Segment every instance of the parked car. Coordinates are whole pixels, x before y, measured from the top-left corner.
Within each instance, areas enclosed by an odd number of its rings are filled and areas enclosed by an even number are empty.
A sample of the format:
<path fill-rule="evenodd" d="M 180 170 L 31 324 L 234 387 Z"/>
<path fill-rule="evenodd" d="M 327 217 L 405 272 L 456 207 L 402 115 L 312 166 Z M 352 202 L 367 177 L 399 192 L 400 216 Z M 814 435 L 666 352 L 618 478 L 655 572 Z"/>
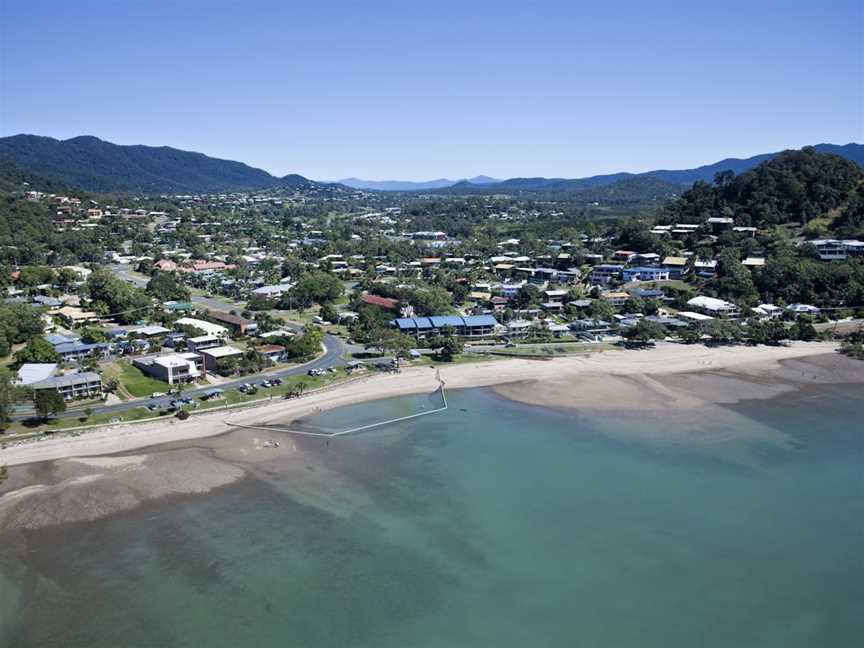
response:
<path fill-rule="evenodd" d="M 151 394 L 151 398 L 156 399 L 154 398 L 159 398 L 167 396 L 166 395 L 166 393 L 160 392 L 154 392 Z"/>
<path fill-rule="evenodd" d="M 270 380 L 272 386 L 280 386 L 284 383 L 282 379 L 277 377 Z"/>

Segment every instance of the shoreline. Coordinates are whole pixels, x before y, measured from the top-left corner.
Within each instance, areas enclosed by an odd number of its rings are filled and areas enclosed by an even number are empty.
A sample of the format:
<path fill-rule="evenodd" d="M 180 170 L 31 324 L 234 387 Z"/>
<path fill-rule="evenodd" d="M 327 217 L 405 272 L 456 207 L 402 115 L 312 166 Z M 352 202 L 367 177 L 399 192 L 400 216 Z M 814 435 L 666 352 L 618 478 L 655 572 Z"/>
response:
<path fill-rule="evenodd" d="M 583 356 L 559 357 L 544 361 L 519 359 L 435 367 L 408 367 L 398 374 L 378 374 L 293 400 L 278 400 L 273 403 L 230 411 L 216 410 L 193 416 L 183 422 L 175 418 L 137 424 L 133 423 L 108 426 L 75 436 L 41 437 L 37 440 L 14 443 L 0 450 L 0 465 L 16 466 L 70 458 L 118 454 L 162 445 L 192 441 L 239 430 L 229 423 L 265 423 L 278 420 L 282 425 L 325 410 L 386 398 L 434 391 L 439 386 L 436 375 L 438 369 L 447 389 L 493 387 L 498 394 L 524 403 L 554 407 L 578 407 L 609 410 L 691 409 L 706 404 L 704 395 L 697 397 L 687 392 L 703 388 L 716 376 L 724 374 L 737 384 L 706 401 L 722 404 L 750 398 L 767 398 L 795 389 L 795 371 L 780 371 L 782 362 L 830 355 L 842 364 L 855 363 L 837 355 L 835 343 L 814 342 L 778 347 L 698 347 L 661 343 L 656 348 L 639 351 L 610 351 Z M 864 362 L 859 367 L 853 364 L 845 371 L 828 369 L 803 378 L 820 383 L 864 382 Z M 542 383 L 542 389 L 525 389 L 526 384 Z M 753 389 L 754 381 L 760 383 L 758 393 Z"/>
<path fill-rule="evenodd" d="M 285 429 L 296 421 L 330 409 L 410 394 L 431 393 L 439 387 L 438 369 L 447 389 L 490 388 L 498 396 L 528 405 L 639 417 L 676 416 L 687 435 L 663 439 L 644 435 L 639 424 L 628 428 L 627 439 L 651 442 L 686 441 L 714 445 L 739 436 L 734 424 L 720 432 L 703 425 L 725 405 L 752 399 L 765 399 L 818 386 L 864 383 L 864 363 L 837 355 L 832 344 L 812 343 L 776 348 L 709 348 L 666 345 L 640 352 L 611 352 L 541 361 L 520 359 L 437 367 L 412 367 L 399 374 L 377 374 L 292 400 L 279 400 L 249 409 L 209 411 L 182 421 L 175 418 L 148 423 L 113 426 L 77 436 L 55 437 L 10 446 L 0 451 L 0 463 L 16 467 L 0 487 L 0 532 L 40 528 L 104 518 L 173 495 L 198 495 L 276 469 L 302 480 L 311 478 L 307 469 L 316 449 Z M 788 445 L 789 441 L 781 432 L 760 429 L 753 438 L 776 445 Z M 240 429 L 230 423 L 259 426 Z M 266 428 L 275 424 L 283 430 Z"/>

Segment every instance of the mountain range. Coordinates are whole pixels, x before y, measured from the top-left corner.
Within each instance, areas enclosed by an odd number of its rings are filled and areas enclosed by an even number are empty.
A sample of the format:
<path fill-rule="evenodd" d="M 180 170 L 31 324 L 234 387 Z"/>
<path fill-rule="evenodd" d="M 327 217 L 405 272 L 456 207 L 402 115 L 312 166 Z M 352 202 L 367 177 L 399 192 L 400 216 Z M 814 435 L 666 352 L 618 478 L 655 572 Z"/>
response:
<path fill-rule="evenodd" d="M 166 147 L 155 147 L 139 145 L 117 145 L 92 136 L 82 136 L 60 141 L 49 137 L 21 134 L 0 139 L 0 160 L 7 160 L 26 170 L 64 183 L 70 186 L 96 192 L 166 193 L 215 193 L 233 190 L 257 190 L 277 187 L 298 188 L 312 183 L 307 178 L 294 174 L 278 177 L 240 162 L 209 157 L 203 154 Z"/>
<path fill-rule="evenodd" d="M 500 180 L 486 176 L 480 175 L 464 180 L 452 180 L 444 178 L 427 181 L 409 181 L 387 180 L 382 181 L 368 180 L 352 177 L 339 180 L 338 183 L 352 188 L 383 191 L 417 191 L 450 187 L 466 181 L 472 185 L 483 185 L 502 182 Z"/>
<path fill-rule="evenodd" d="M 649 178 L 677 187 L 679 191 L 682 186 L 688 186 L 697 181 L 712 182 L 716 174 L 722 171 L 731 170 L 737 175 L 753 168 L 759 164 L 777 156 L 781 152 L 774 152 L 746 158 L 727 158 L 717 162 L 691 169 L 675 170 L 655 170 L 636 174 L 623 172 L 574 179 L 534 177 L 530 178 L 513 178 L 495 183 L 474 184 L 469 181 L 463 181 L 442 189 L 441 193 L 460 194 L 476 194 L 523 192 L 544 192 L 557 193 L 582 192 L 589 189 L 607 186 L 628 180 L 632 181 Z M 850 143 L 845 145 L 819 144 L 812 147 L 819 152 L 836 154 L 864 166 L 864 144 Z"/>
<path fill-rule="evenodd" d="M 587 202 L 652 202 L 666 199 L 698 180 L 711 182 L 718 172 L 728 170 L 740 174 L 779 154 L 769 153 L 742 159 L 730 158 L 692 169 L 672 170 L 662 169 L 635 174 L 624 172 L 571 179 L 535 177 L 499 179 L 483 176 L 457 181 L 441 179 L 426 182 L 390 181 L 369 181 L 350 177 L 337 184 L 316 182 L 296 173 L 280 177 L 237 161 L 226 160 L 164 146 L 117 145 L 92 136 L 83 136 L 62 140 L 41 136 L 22 134 L 0 138 L 0 162 L 11 163 L 23 170 L 69 186 L 95 192 L 168 193 L 209 193 L 277 188 L 298 189 L 329 186 L 384 191 L 418 191 L 448 195 L 478 195 L 534 193 L 564 197 Z M 832 153 L 864 165 L 864 145 L 851 143 L 845 145 L 819 144 L 814 147 L 819 152 Z"/>

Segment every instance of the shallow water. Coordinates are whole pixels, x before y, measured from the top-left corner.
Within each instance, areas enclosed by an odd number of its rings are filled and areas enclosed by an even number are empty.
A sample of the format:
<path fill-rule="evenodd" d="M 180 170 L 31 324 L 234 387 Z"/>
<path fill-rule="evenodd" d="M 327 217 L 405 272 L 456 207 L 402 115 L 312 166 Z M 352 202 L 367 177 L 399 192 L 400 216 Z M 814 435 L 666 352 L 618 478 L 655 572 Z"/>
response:
<path fill-rule="evenodd" d="M 461 646 L 760 647 L 858 646 L 864 631 L 864 434 L 859 389 L 835 388 L 821 392 L 745 404 L 708 421 L 580 414 L 523 406 L 478 389 L 448 394 L 450 410 L 340 439 L 298 438 L 302 454 L 291 469 L 274 463 L 238 484 L 198 497 L 177 497 L 99 522 L 29 533 L 20 547 L 13 536 L 0 539 L 0 646 L 294 646 L 457 647 Z M 437 406 L 434 398 L 393 399 L 325 413 L 304 422 L 305 429 L 338 430 Z"/>

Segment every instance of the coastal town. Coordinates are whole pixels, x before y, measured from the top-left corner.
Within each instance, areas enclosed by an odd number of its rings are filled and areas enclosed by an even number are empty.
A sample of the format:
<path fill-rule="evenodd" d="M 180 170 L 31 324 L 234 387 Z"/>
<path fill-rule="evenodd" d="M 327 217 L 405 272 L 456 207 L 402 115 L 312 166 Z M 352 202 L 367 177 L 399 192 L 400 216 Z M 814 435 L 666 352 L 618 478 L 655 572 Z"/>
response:
<path fill-rule="evenodd" d="M 405 366 L 522 357 L 539 359 L 609 350 L 631 352 L 659 342 L 678 344 L 772 345 L 850 335 L 854 347 L 864 309 L 864 240 L 825 236 L 836 223 L 785 217 L 759 221 L 728 206 L 687 217 L 699 185 L 677 198 L 633 216 L 625 208 L 505 196 L 455 197 L 362 191 L 336 185 L 213 195 L 111 196 L 53 193 L 24 182 L 9 187 L 6 205 L 38 212 L 67 249 L 22 246 L 18 232 L 7 232 L 3 249 L 3 351 L 8 369 L 3 390 L 7 440 L 48 430 L 171 415 L 183 418 L 201 408 L 300 396 L 303 391 L 363 373 L 398 371 Z M 823 157 L 808 151 L 789 153 L 765 165 L 794 171 Z"/>
<path fill-rule="evenodd" d="M 576 3 L 211 2 L 1 1 L 0 35 L 0 648 L 574 648 L 853 648 L 864 635 L 864 415 L 864 2 Z"/>

